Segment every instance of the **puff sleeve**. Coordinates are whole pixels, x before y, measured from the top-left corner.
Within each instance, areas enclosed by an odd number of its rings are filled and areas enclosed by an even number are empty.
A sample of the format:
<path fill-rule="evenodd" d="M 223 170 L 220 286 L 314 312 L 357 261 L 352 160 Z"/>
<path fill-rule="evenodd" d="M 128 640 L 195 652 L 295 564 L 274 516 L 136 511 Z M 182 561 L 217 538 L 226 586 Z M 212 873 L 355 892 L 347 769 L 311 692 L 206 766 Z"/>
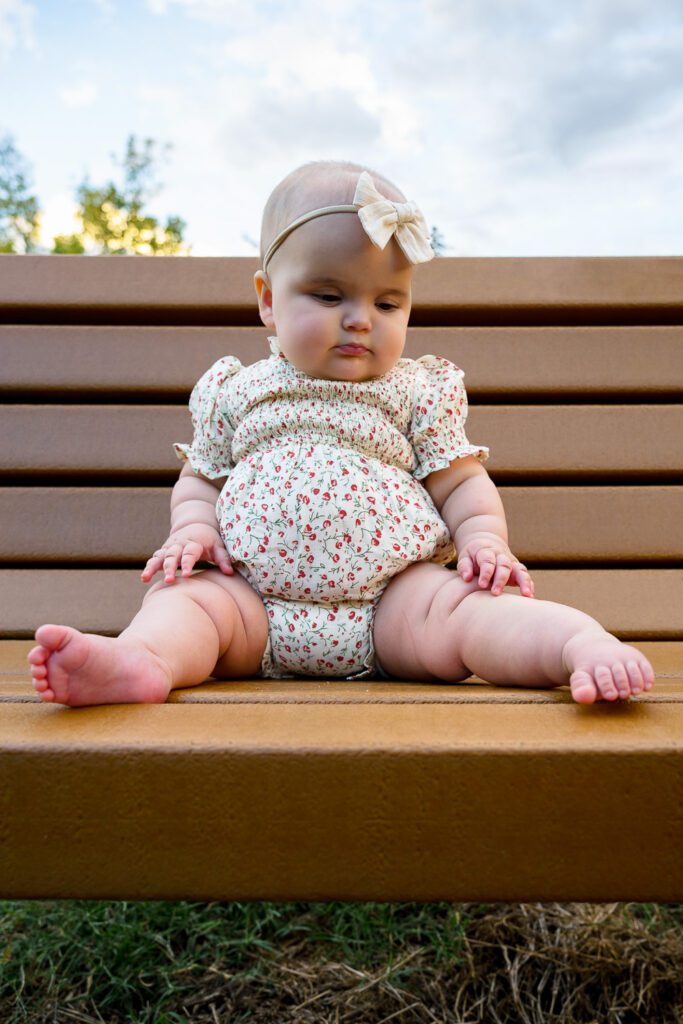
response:
<path fill-rule="evenodd" d="M 467 397 L 463 381 L 464 374 L 462 370 L 446 359 L 430 355 L 417 359 L 413 395 L 413 408 L 409 435 L 417 460 L 417 467 L 412 475 L 420 481 L 433 472 L 447 468 L 454 459 L 472 455 L 483 461 L 489 457 L 488 447 L 470 443 L 465 433 L 465 425 L 468 409 Z"/>
<path fill-rule="evenodd" d="M 183 461 L 188 460 L 193 470 L 211 479 L 226 476 L 234 466 L 231 456 L 231 448 L 234 426 L 230 418 L 230 379 L 242 369 L 241 363 L 235 357 L 227 356 L 218 360 L 196 383 L 190 396 L 189 405 L 194 431 L 192 444 L 174 443 L 173 447 L 178 458 Z"/>

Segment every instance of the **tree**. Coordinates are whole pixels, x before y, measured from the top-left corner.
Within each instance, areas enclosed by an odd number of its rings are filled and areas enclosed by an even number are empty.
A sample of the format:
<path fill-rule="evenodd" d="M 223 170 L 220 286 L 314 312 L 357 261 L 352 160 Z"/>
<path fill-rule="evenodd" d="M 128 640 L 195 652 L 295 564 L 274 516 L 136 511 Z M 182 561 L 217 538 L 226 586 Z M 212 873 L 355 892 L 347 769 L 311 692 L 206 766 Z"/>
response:
<path fill-rule="evenodd" d="M 451 247 L 446 245 L 445 239 L 442 234 L 436 226 L 432 226 L 430 234 L 430 239 L 432 247 L 436 256 L 443 256 L 446 250 Z"/>
<path fill-rule="evenodd" d="M 13 139 L 6 135 L 0 142 L 0 253 L 29 253 L 35 251 L 39 233 L 39 211 L 37 199 L 30 194 L 29 185 L 30 172 L 26 163 L 15 147 Z"/>
<path fill-rule="evenodd" d="M 131 134 L 127 141 L 126 152 L 121 164 L 124 173 L 121 189 L 112 180 L 100 188 L 91 186 L 87 179 L 77 188 L 78 214 L 82 223 L 82 230 L 74 234 L 58 236 L 54 239 L 53 253 L 94 253 L 102 255 L 131 254 L 157 255 L 188 254 L 190 250 L 183 242 L 184 221 L 177 216 L 168 217 L 165 225 L 161 226 L 156 218 L 143 212 L 144 204 L 160 191 L 160 186 L 154 186 L 155 141 L 149 138 L 145 139 L 142 149 L 137 147 L 135 136 Z M 172 145 L 166 144 L 162 151 L 162 159 L 170 150 Z"/>

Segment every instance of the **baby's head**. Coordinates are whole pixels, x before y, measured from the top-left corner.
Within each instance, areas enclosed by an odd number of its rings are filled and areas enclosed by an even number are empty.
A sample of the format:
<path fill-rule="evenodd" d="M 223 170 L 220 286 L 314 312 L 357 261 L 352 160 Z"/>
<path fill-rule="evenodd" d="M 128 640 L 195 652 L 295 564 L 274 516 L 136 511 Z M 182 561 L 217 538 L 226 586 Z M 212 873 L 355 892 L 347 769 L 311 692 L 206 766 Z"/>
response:
<path fill-rule="evenodd" d="M 359 165 L 346 162 L 315 162 L 302 166 L 287 176 L 273 191 L 264 210 L 261 235 L 261 269 L 254 277 L 262 323 L 276 331 L 281 352 L 296 368 L 316 377 L 360 382 L 387 373 L 400 358 L 404 348 L 411 301 L 411 282 L 414 264 L 432 258 L 429 231 L 418 209 L 386 178 Z"/>

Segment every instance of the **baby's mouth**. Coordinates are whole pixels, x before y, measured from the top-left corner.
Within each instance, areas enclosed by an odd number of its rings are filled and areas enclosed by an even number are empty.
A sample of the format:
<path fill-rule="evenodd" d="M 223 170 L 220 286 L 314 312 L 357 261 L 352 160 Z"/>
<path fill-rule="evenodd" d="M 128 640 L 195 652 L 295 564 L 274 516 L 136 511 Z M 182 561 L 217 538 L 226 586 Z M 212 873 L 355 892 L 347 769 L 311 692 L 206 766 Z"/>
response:
<path fill-rule="evenodd" d="M 356 356 L 368 353 L 367 347 L 357 343 L 345 343 L 337 346 L 338 350 L 343 354 L 354 355 Z"/>

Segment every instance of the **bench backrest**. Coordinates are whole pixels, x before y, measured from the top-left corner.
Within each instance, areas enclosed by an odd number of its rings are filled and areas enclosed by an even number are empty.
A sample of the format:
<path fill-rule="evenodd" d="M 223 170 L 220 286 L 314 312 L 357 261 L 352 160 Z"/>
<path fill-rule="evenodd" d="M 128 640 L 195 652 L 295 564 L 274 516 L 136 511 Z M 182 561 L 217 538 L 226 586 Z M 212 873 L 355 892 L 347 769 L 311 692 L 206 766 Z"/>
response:
<path fill-rule="evenodd" d="M 683 634 L 682 511 L 683 258 L 594 258 L 480 259 L 440 258 L 418 269 L 406 356 L 441 354 L 463 367 L 470 401 L 469 438 L 490 446 L 489 473 L 499 486 L 508 515 L 512 549 L 535 570 L 538 595 L 583 607 L 621 637 L 670 640 Z M 163 535 L 170 489 L 180 469 L 170 444 L 192 436 L 186 401 L 193 383 L 219 355 L 234 354 L 246 364 L 268 356 L 267 331 L 259 322 L 252 283 L 255 259 L 35 256 L 0 256 L 0 341 L 2 465 L 0 555 L 0 636 L 27 638 L 42 621 L 63 621 L 91 631 L 118 634 L 138 607 L 144 590 L 138 574 Z"/>

